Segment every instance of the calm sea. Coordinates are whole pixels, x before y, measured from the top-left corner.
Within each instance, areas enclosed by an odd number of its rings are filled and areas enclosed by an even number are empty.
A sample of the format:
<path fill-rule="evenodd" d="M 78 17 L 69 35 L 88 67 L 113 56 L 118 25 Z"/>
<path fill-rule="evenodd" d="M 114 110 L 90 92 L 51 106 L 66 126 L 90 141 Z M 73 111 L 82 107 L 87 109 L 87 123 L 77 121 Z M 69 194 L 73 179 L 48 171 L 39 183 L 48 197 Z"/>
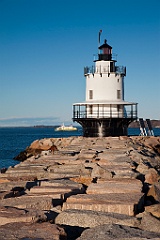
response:
<path fill-rule="evenodd" d="M 16 156 L 28 146 L 35 140 L 45 138 L 55 138 L 64 137 L 77 136 L 81 136 L 82 134 L 82 130 L 79 126 L 78 131 L 68 132 L 58 132 L 54 131 L 54 128 L 50 128 L 48 127 L 44 128 L 24 127 L 17 127 L 15 128 L 0 128 L 0 168 L 9 167 L 9 166 L 13 166 L 19 163 L 18 161 L 12 159 Z M 135 128 L 130 128 L 128 131 L 129 135 L 138 135 L 140 134 L 140 130 Z M 160 129 L 156 128 L 158 129 L 154 129 L 154 131 L 155 135 L 160 136 Z"/>

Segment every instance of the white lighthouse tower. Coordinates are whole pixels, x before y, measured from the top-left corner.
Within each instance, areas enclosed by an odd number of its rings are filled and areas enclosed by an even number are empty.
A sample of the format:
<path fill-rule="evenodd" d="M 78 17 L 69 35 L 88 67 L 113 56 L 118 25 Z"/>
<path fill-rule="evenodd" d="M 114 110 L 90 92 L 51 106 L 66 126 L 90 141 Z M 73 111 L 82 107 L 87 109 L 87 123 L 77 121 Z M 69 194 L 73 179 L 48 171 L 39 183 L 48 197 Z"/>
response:
<path fill-rule="evenodd" d="M 98 59 L 94 61 L 94 66 L 84 68 L 84 75 L 86 78 L 86 97 L 85 102 L 73 104 L 73 121 L 76 121 L 83 126 L 83 136 L 88 137 L 97 137 L 114 136 L 118 136 L 127 135 L 127 129 L 129 124 L 133 121 L 137 119 L 137 103 L 133 103 L 124 101 L 124 78 L 126 75 L 126 67 L 122 66 L 117 66 L 116 63 L 117 61 L 112 58 L 112 47 L 108 44 L 106 39 L 103 44 L 99 47 Z M 99 41 L 100 43 L 100 36 Z"/>

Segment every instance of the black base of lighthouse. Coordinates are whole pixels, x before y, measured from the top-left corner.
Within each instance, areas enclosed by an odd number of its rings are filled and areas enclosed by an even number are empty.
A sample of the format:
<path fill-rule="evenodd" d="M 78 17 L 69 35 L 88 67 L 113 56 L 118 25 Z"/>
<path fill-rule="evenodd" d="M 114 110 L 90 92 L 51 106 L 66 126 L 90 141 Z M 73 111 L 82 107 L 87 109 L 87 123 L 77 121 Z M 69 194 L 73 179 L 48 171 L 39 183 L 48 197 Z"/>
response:
<path fill-rule="evenodd" d="M 83 136 L 86 137 L 98 137 L 117 136 L 127 136 L 128 134 L 128 125 L 135 119 L 129 118 L 114 118 L 96 119 L 83 118 L 85 119 L 80 118 L 82 119 L 72 119 L 74 120 L 81 124 L 83 128 Z"/>

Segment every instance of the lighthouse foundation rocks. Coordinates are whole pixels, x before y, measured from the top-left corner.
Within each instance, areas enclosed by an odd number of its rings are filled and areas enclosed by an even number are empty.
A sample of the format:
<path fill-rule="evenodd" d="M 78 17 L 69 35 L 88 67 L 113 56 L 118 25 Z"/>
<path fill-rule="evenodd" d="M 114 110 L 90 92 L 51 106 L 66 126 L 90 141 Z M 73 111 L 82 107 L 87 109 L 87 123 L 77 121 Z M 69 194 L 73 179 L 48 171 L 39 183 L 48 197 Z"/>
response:
<path fill-rule="evenodd" d="M 100 240 L 123 239 L 160 239 L 160 162 L 160 137 L 125 137 L 118 137 L 89 138 L 79 137 L 42 139 L 34 142 L 25 150 L 26 159 L 15 166 L 2 171 L 0 175 L 0 240 L 17 239 L 43 239 L 47 240 L 54 239 L 82 240 L 93 239 Z"/>

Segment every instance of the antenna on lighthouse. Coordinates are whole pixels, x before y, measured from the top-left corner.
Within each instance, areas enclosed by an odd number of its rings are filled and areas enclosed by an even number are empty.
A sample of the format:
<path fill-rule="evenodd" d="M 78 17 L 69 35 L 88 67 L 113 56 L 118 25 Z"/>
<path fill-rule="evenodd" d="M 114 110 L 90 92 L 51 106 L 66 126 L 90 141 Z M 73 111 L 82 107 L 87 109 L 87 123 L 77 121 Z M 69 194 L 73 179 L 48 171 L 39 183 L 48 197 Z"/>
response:
<path fill-rule="evenodd" d="M 102 31 L 102 30 L 99 31 L 98 42 L 98 49 L 100 45 L 100 39 Z M 100 54 L 100 49 L 99 52 Z"/>

